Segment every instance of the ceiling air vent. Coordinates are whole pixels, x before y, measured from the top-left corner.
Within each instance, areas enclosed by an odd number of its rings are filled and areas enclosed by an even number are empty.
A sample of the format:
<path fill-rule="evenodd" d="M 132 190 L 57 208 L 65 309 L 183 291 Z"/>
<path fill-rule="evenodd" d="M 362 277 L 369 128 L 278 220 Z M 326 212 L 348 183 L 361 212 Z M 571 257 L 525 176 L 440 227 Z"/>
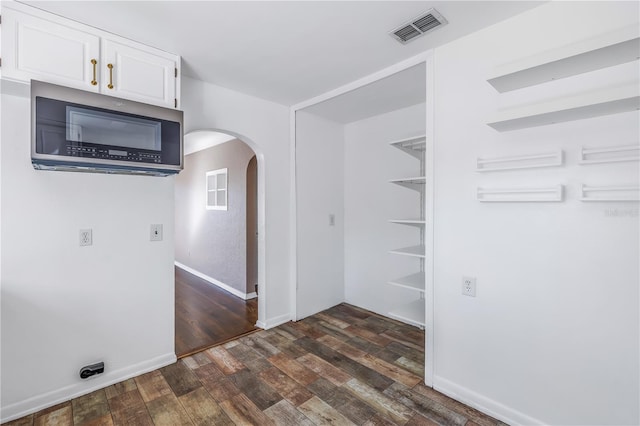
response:
<path fill-rule="evenodd" d="M 426 12 L 395 29 L 390 32 L 390 35 L 403 44 L 404 44 L 436 28 L 448 23 L 448 21 L 439 13 L 434 9 L 431 9 Z"/>

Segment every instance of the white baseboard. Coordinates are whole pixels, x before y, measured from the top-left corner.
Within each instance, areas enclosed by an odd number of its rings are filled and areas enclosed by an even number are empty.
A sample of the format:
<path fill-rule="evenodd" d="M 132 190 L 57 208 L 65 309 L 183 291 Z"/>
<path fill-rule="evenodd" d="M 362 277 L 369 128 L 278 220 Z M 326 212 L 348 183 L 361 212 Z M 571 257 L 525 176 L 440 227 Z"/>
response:
<path fill-rule="evenodd" d="M 265 321 L 257 321 L 256 326 L 265 329 L 270 329 L 282 324 L 283 324 L 291 320 L 291 316 L 290 314 L 286 314 L 274 318 L 268 319 Z"/>
<path fill-rule="evenodd" d="M 108 371 L 108 363 L 105 367 L 106 372 L 104 374 L 45 393 L 2 407 L 0 422 L 3 423 L 17 419 L 55 405 L 92 392 L 97 390 L 163 367 L 176 362 L 177 358 L 175 353 L 170 353 L 147 360 L 118 370 L 112 371 Z"/>
<path fill-rule="evenodd" d="M 187 266 L 177 261 L 174 261 L 174 265 L 220 288 L 244 300 L 252 299 L 258 297 L 256 292 L 249 293 L 245 293 L 238 290 L 224 283 L 201 272 Z"/>
<path fill-rule="evenodd" d="M 433 381 L 433 388 L 438 391 L 454 399 L 506 423 L 512 425 L 541 425 L 546 424 L 541 421 L 486 397 L 460 385 L 438 376 L 434 376 Z"/>

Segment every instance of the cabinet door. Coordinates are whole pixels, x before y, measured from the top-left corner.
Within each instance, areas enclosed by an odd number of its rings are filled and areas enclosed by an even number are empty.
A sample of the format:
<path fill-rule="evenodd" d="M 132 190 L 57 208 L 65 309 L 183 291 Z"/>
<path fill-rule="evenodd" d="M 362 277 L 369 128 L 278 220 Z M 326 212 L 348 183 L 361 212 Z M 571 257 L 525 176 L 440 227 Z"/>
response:
<path fill-rule="evenodd" d="M 27 82 L 32 79 L 98 92 L 99 88 L 99 60 L 100 44 L 99 37 L 74 28 L 10 9 L 4 7 L 2 19 L 2 42 L 3 46 L 2 77 Z M 94 67 L 92 60 L 96 62 Z"/>
<path fill-rule="evenodd" d="M 111 39 L 103 39 L 103 66 L 102 73 L 104 77 L 101 86 L 102 93 L 123 98 L 174 108 L 176 103 L 176 56 L 150 48 L 135 47 Z"/>

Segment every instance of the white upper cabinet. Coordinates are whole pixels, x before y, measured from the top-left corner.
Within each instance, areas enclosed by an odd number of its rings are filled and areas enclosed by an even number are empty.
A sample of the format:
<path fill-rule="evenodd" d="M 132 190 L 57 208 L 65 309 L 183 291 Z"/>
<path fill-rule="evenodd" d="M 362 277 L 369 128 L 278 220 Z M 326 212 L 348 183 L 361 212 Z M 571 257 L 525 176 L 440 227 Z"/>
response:
<path fill-rule="evenodd" d="M 152 49 L 135 48 L 130 45 L 107 39 L 103 39 L 102 50 L 102 76 L 101 89 L 103 93 L 123 98 L 135 99 L 143 102 L 166 105 L 174 108 L 175 98 L 177 64 L 174 55 Z"/>
<path fill-rule="evenodd" d="M 2 77 L 22 81 L 33 79 L 42 80 L 53 83 L 96 92 L 99 90 L 97 82 L 98 74 L 97 64 L 100 57 L 100 37 L 89 33 L 5 8 L 2 14 L 3 35 L 6 42 L 3 47 Z"/>
<path fill-rule="evenodd" d="M 2 6 L 2 78 L 25 82 L 33 79 L 137 101 L 172 108 L 178 107 L 180 57 L 100 30 L 20 3 L 10 2 Z"/>

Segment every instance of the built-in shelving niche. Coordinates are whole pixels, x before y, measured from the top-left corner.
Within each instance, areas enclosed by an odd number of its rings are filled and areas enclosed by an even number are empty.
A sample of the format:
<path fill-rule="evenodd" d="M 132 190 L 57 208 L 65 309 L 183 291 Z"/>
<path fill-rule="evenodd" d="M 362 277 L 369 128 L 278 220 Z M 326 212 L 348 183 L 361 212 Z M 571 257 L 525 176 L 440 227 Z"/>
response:
<path fill-rule="evenodd" d="M 420 244 L 413 246 L 390 250 L 391 254 L 418 258 L 420 263 L 420 270 L 413 274 L 389 280 L 390 285 L 417 292 L 419 298 L 407 304 L 392 309 L 388 314 L 391 318 L 423 328 L 425 327 L 425 301 L 424 297 L 425 287 L 425 281 L 424 264 L 425 260 L 424 229 L 426 222 L 424 215 L 424 191 L 426 180 L 424 176 L 394 179 L 388 182 L 420 192 L 420 217 L 408 219 L 390 219 L 389 223 L 417 227 L 420 234 Z M 425 162 L 426 136 L 423 135 L 390 142 L 390 145 L 418 159 L 420 163 L 420 172 L 424 173 Z"/>

